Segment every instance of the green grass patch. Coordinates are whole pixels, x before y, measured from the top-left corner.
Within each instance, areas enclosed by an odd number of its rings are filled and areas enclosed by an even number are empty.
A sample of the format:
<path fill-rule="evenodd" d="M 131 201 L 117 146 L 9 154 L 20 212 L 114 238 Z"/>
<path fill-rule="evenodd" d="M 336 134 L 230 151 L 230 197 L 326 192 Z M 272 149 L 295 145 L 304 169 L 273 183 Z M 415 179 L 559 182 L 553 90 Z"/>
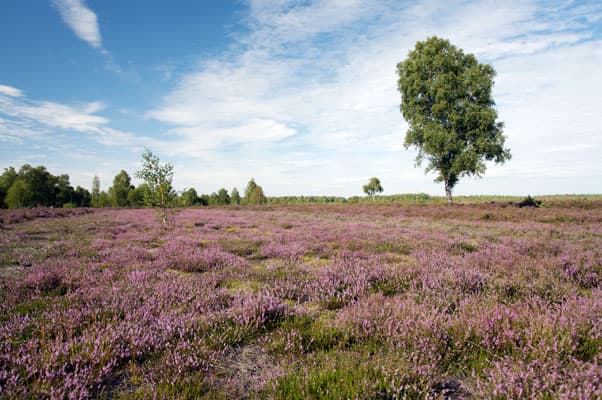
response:
<path fill-rule="evenodd" d="M 472 243 L 462 242 L 457 242 L 459 243 L 454 243 L 451 247 L 449 253 L 455 255 L 460 256 L 477 251 L 478 249 L 477 245 Z"/>
<path fill-rule="evenodd" d="M 377 253 L 392 253 L 404 255 L 410 255 L 412 249 L 407 243 L 397 242 L 383 242 L 381 243 L 377 243 L 374 249 Z"/>
<path fill-rule="evenodd" d="M 17 304 L 14 308 L 14 312 L 21 315 L 27 315 L 31 316 L 40 314 L 47 310 L 49 305 L 51 301 L 46 298 L 39 298 Z"/>
<path fill-rule="evenodd" d="M 251 259 L 259 259 L 266 258 L 258 254 L 262 244 L 262 241 L 256 241 L 245 239 L 221 239 L 217 242 L 223 250 L 237 255 L 243 257 Z"/>
<path fill-rule="evenodd" d="M 164 383 L 143 385 L 133 390 L 128 391 L 124 391 L 120 393 L 101 393 L 97 398 L 101 399 L 136 400 L 144 400 L 152 398 L 161 399 L 193 400 L 198 399 L 217 399 L 226 397 L 218 397 L 210 391 L 210 386 L 200 375 L 194 379 L 185 379 L 171 383 Z"/>
<path fill-rule="evenodd" d="M 303 353 L 308 353 L 326 351 L 348 348 L 353 342 L 352 338 L 340 328 L 333 325 L 330 317 L 315 318 L 305 315 L 303 316 L 294 316 L 285 320 L 279 328 L 272 333 L 270 347 L 271 351 L 284 354 L 292 352 Z M 332 313 L 325 313 L 329 315 Z"/>
<path fill-rule="evenodd" d="M 595 358 L 600 352 L 602 348 L 602 338 L 596 338 L 586 335 L 581 335 L 577 340 L 577 346 L 573 354 L 576 358 L 582 361 L 587 362 L 592 362 Z"/>
<path fill-rule="evenodd" d="M 419 374 L 414 367 L 393 353 L 382 352 L 378 353 L 368 352 L 360 350 L 356 351 L 319 353 L 306 362 L 301 366 L 294 366 L 290 372 L 276 381 L 271 392 L 265 397 L 276 399 L 308 399 L 331 400 L 356 399 L 419 399 L 434 398 L 430 379 Z"/>

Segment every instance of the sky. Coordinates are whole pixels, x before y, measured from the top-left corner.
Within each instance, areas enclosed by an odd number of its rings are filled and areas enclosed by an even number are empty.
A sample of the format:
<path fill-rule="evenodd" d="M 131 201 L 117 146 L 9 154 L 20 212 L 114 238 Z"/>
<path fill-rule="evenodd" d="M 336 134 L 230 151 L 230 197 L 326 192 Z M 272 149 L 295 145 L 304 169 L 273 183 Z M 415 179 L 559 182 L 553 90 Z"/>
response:
<path fill-rule="evenodd" d="M 493 95 L 513 159 L 502 165 L 490 164 L 483 178 L 462 177 L 453 193 L 523 195 L 602 192 L 602 1 L 543 1 L 257 0 L 170 0 L 3 0 L 0 4 L 0 168 L 44 165 L 53 174 L 69 173 L 72 184 L 90 188 L 94 174 L 99 176 L 103 190 L 110 186 L 115 175 L 123 168 L 133 177 L 145 147 L 174 167 L 174 186 L 180 190 L 193 187 L 201 194 L 244 186 L 253 177 L 269 196 L 294 195 L 362 195 L 362 187 L 373 175 L 380 179 L 386 194 L 423 192 L 443 196 L 443 185 L 432 182 L 436 176 L 415 165 L 416 149 L 403 147 L 407 125 L 399 110 L 401 97 L 397 89 L 396 64 L 405 59 L 415 43 L 434 35 L 444 38 L 497 70 Z"/>

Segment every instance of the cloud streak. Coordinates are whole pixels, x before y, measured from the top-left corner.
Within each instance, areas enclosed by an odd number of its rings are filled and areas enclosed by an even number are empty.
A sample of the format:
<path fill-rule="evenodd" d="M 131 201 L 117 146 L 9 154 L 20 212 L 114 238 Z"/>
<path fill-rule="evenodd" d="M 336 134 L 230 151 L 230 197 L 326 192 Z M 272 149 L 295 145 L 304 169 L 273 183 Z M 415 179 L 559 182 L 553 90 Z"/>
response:
<path fill-rule="evenodd" d="M 22 92 L 18 89 L 10 86 L 0 84 L 0 95 L 3 95 L 11 97 L 18 97 L 22 96 Z"/>
<path fill-rule="evenodd" d="M 91 102 L 73 105 L 49 101 L 32 100 L 23 95 L 19 89 L 10 86 L 0 85 L 0 133 L 2 141 L 14 143 L 22 143 L 24 139 L 39 139 L 64 132 L 89 134 L 97 142 L 108 146 L 123 145 L 135 145 L 145 140 L 153 142 L 149 139 L 109 127 L 110 119 L 97 114 L 105 109 L 105 105 L 101 102 Z"/>
<path fill-rule="evenodd" d="M 69 28 L 74 32 L 77 37 L 86 42 L 94 48 L 99 50 L 105 52 L 102 45 L 102 39 L 96 15 L 91 9 L 86 6 L 83 0 L 52 0 L 53 5 L 57 8 L 62 19 Z"/>

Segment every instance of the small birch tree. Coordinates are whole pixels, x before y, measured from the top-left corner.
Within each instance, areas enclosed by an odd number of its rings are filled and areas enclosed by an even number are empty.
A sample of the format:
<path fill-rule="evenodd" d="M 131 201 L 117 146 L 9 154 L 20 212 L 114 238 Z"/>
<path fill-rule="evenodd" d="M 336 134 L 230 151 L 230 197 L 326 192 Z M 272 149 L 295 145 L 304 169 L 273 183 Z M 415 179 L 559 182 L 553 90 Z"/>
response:
<path fill-rule="evenodd" d="M 374 195 L 378 193 L 382 193 L 383 189 L 379 179 L 375 177 L 371 177 L 373 178 L 370 178 L 369 183 L 365 185 L 363 185 L 363 191 L 374 200 Z"/>
<path fill-rule="evenodd" d="M 167 222 L 167 210 L 175 196 L 175 192 L 172 187 L 173 171 L 173 165 L 168 163 L 161 164 L 159 158 L 152 153 L 149 149 L 145 149 L 142 158 L 143 158 L 142 169 L 136 172 L 136 177 L 143 180 L 146 184 L 146 189 L 144 195 L 144 205 L 159 208 L 159 213 L 164 226 Z"/>

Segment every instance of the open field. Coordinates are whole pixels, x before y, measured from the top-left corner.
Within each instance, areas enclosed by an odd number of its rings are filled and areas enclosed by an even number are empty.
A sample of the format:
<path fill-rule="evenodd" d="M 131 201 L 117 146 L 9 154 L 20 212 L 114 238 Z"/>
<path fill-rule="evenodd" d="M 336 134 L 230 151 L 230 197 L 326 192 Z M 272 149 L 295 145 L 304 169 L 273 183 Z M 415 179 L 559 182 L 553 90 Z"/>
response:
<path fill-rule="evenodd" d="M 128 399 L 165 398 L 390 399 L 485 398 L 602 399 L 602 200 L 585 200 L 571 199 L 543 208 L 518 208 L 500 204 L 468 204 L 450 208 L 437 205 L 355 205 L 194 208 L 177 211 L 167 227 L 161 226 L 153 210 L 101 210 L 41 215 L 2 211 L 0 242 L 0 398 L 109 398 Z"/>

